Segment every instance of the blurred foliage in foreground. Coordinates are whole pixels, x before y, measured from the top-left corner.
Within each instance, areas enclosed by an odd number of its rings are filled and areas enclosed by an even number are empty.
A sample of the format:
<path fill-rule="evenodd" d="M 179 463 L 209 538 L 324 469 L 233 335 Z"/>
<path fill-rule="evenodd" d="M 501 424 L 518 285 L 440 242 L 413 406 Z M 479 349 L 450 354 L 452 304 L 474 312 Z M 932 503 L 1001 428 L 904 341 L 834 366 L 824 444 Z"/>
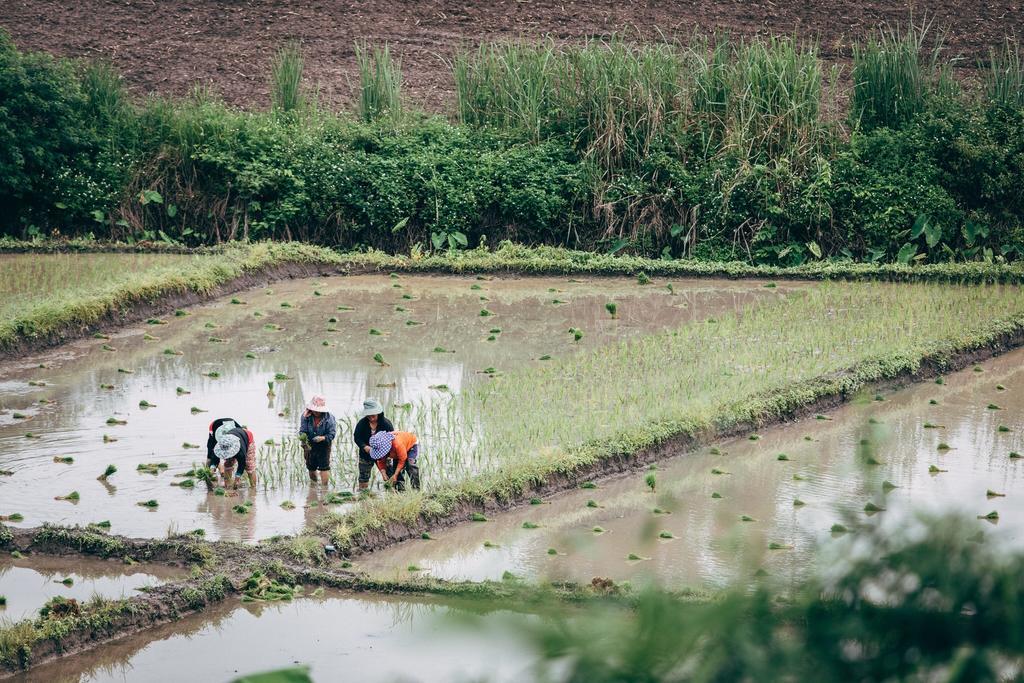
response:
<path fill-rule="evenodd" d="M 717 601 L 697 605 L 654 590 L 643 594 L 634 613 L 614 609 L 559 619 L 524 622 L 527 636 L 539 655 L 537 680 L 575 682 L 774 681 L 973 681 L 1020 680 L 1024 658 L 1024 554 L 1005 555 L 981 535 L 975 522 L 944 518 L 917 521 L 898 530 L 869 530 L 842 540 L 843 554 L 827 562 L 816 578 L 785 597 L 765 585 L 750 589 L 734 589 Z"/>

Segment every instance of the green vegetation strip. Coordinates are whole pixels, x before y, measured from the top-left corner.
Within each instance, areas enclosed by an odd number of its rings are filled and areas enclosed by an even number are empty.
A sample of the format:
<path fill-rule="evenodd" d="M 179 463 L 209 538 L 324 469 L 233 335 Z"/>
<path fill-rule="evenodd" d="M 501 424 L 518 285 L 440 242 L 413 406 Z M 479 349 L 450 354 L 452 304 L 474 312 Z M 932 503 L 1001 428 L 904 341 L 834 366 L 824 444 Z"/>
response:
<path fill-rule="evenodd" d="M 1024 334 L 1024 292 L 1016 287 L 955 287 L 866 283 L 825 283 L 807 291 L 730 316 L 600 348 L 565 360 L 512 372 L 453 397 L 464 422 L 481 426 L 457 445 L 439 470 L 472 471 L 478 474 L 441 485 L 428 492 L 384 496 L 365 502 L 347 514 L 331 513 L 319 519 L 310 531 L 328 536 L 341 551 L 370 550 L 463 519 L 488 508 L 523 503 L 538 492 L 578 485 L 586 476 L 640 464 L 670 454 L 845 400 L 875 383 L 954 369 L 972 353 L 984 355 L 1019 344 Z"/>
<path fill-rule="evenodd" d="M 136 320 L 147 311 L 177 297 L 193 304 L 220 293 L 234 283 L 244 284 L 245 276 L 257 276 L 278 267 L 329 265 L 341 268 L 342 261 L 335 252 L 298 243 L 262 243 L 250 245 L 231 245 L 177 268 L 161 267 L 135 274 L 128 280 L 121 278 L 121 262 L 113 258 L 104 264 L 108 272 L 93 273 L 85 280 L 96 285 L 71 292 L 65 291 L 31 301 L 25 307 L 0 321 L 0 353 L 17 351 L 19 347 L 63 341 L 90 332 L 100 324 Z M 0 272 L 0 292 L 16 292 L 34 288 L 23 267 L 7 264 Z M 114 282 L 109 285 L 98 284 L 106 277 Z"/>

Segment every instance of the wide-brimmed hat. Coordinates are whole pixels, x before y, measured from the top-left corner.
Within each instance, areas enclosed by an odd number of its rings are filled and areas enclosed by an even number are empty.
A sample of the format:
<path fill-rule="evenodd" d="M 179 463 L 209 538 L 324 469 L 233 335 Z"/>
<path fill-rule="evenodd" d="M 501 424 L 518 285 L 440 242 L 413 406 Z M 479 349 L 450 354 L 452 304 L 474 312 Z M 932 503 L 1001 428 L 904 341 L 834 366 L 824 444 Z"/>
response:
<path fill-rule="evenodd" d="M 368 398 L 363 402 L 362 411 L 362 416 L 364 417 L 382 414 L 384 411 L 383 405 L 376 399 L 372 398 Z"/>
<path fill-rule="evenodd" d="M 214 432 L 214 439 L 219 442 L 228 432 L 236 428 L 237 424 L 232 420 L 225 420 Z"/>
<path fill-rule="evenodd" d="M 237 435 L 231 434 L 225 434 L 222 438 L 218 440 L 214 448 L 214 454 L 221 459 L 229 459 L 238 456 L 241 450 L 241 440 Z"/>
<path fill-rule="evenodd" d="M 371 449 L 370 457 L 374 460 L 379 460 L 389 454 L 394 440 L 394 434 L 391 432 L 379 432 L 370 437 L 369 442 Z"/>
<path fill-rule="evenodd" d="M 313 412 L 326 413 L 331 412 L 324 396 L 320 395 L 313 395 L 307 403 L 305 409 Z"/>

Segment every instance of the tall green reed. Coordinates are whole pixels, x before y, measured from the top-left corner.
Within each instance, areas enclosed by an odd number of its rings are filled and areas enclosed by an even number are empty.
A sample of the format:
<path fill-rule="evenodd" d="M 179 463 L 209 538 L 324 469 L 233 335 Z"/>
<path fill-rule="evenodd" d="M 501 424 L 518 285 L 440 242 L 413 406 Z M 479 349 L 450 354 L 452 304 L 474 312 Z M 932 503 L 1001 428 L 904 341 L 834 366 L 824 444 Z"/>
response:
<path fill-rule="evenodd" d="M 1015 39 L 1008 38 L 999 50 L 994 49 L 990 51 L 989 67 L 983 78 L 984 94 L 989 102 L 1003 107 L 1012 108 L 1024 107 L 1024 60 L 1021 53 L 1020 43 Z"/>
<path fill-rule="evenodd" d="M 402 96 L 402 73 L 400 60 L 392 58 L 389 48 L 386 44 L 381 48 L 371 47 L 364 41 L 355 44 L 355 55 L 360 78 L 360 86 L 358 106 L 358 116 L 366 122 L 385 121 L 397 126 L 403 118 Z"/>
<path fill-rule="evenodd" d="M 280 49 L 274 57 L 271 66 L 271 94 L 273 111 L 283 113 L 289 113 L 299 111 L 305 104 L 302 82 L 304 59 L 298 43 L 291 42 Z"/>

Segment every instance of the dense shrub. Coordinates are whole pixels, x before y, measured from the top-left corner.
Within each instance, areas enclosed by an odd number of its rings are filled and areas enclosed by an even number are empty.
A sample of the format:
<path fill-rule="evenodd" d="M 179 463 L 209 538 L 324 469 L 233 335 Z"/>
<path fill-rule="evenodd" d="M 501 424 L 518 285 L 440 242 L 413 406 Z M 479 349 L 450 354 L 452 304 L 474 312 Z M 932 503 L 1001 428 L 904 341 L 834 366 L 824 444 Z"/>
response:
<path fill-rule="evenodd" d="M 410 112 L 361 120 L 320 110 L 311 102 L 259 112 L 233 110 L 205 91 L 183 99 L 131 103 L 117 74 L 107 66 L 79 64 L 18 52 L 6 36 L 0 36 L 0 233 L 24 237 L 46 231 L 122 239 L 158 239 L 195 246 L 235 239 L 296 239 L 330 245 L 406 250 L 415 245 L 445 249 L 507 240 L 661 255 L 793 265 L 820 258 L 915 261 L 1014 258 L 1024 256 L 1024 111 L 1003 78 L 998 100 L 981 100 L 950 85 L 932 56 L 915 73 L 912 58 L 920 37 L 890 37 L 859 52 L 864 80 L 848 132 L 820 112 L 821 76 L 815 51 L 784 40 L 689 49 L 590 44 L 566 53 L 551 44 L 508 46 L 461 57 L 457 65 L 462 124 Z M 514 91 L 520 75 L 554 89 L 546 100 L 538 90 Z M 642 95 L 648 99 L 609 114 L 615 102 Z M 893 78 L 910 78 L 898 88 L 885 85 Z"/>

